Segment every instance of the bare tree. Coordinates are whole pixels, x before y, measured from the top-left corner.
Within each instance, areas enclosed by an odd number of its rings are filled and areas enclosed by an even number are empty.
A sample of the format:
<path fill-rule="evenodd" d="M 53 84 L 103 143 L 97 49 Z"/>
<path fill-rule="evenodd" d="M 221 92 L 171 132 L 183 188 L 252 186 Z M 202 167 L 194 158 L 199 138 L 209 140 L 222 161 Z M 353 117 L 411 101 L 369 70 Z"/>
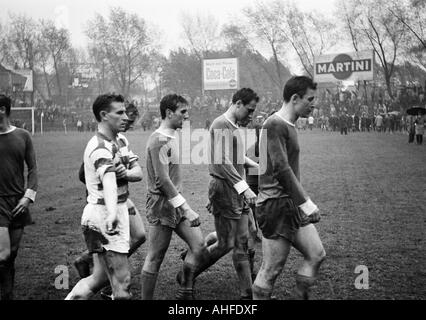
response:
<path fill-rule="evenodd" d="M 86 33 L 91 42 L 90 46 L 97 49 L 101 53 L 100 57 L 106 61 L 106 66 L 116 86 L 124 95 L 128 95 L 132 86 L 140 79 L 149 65 L 149 58 L 153 48 L 150 44 L 154 41 L 147 34 L 147 27 L 145 21 L 136 14 L 131 14 L 126 12 L 121 8 L 111 8 L 108 19 L 96 13 L 95 18 L 89 21 Z"/>
<path fill-rule="evenodd" d="M 211 14 L 202 15 L 202 14 L 191 15 L 184 12 L 181 16 L 181 24 L 184 38 L 188 43 L 191 49 L 201 61 L 211 51 L 219 49 L 223 46 L 221 41 L 219 23 L 217 19 Z"/>
<path fill-rule="evenodd" d="M 60 72 L 59 68 L 65 64 L 65 59 L 70 48 L 71 48 L 69 32 L 65 29 L 58 29 L 52 20 L 40 20 L 40 40 L 43 45 L 45 50 L 42 51 L 46 52 L 47 51 L 52 62 L 59 96 L 62 96 L 63 88 L 60 79 Z M 44 66 L 47 59 L 44 53 L 43 64 L 43 69 L 45 70 Z"/>
<path fill-rule="evenodd" d="M 37 23 L 30 17 L 23 15 L 17 15 L 11 14 L 10 17 L 9 42 L 11 46 L 10 50 L 17 64 L 23 68 L 27 68 L 33 70 L 37 62 L 39 48 L 37 38 Z"/>
<path fill-rule="evenodd" d="M 227 42 L 228 50 L 233 50 L 233 46 L 238 46 L 242 50 L 241 54 L 245 54 L 247 51 L 254 53 L 249 57 L 252 57 L 254 61 L 265 73 L 278 90 L 282 90 L 282 81 L 278 78 L 278 75 L 281 75 L 281 72 L 277 72 L 275 68 L 271 70 L 267 68 L 265 61 L 267 60 L 262 55 L 256 48 L 254 44 L 252 39 L 249 39 L 248 35 L 249 33 L 243 25 L 228 24 L 223 27 L 222 34 L 224 38 Z M 275 59 L 275 66 L 277 65 Z"/>
<path fill-rule="evenodd" d="M 359 42 L 357 48 L 361 47 L 365 49 L 369 48 L 373 49 L 381 65 L 389 96 L 393 98 L 391 79 L 394 73 L 396 63 L 405 41 L 407 28 L 399 22 L 397 18 L 387 9 L 393 5 L 394 1 L 390 1 L 380 0 L 376 1 L 370 0 L 354 0 L 348 4 L 346 17 L 348 15 L 353 18 L 351 21 L 352 25 L 352 29 Z"/>
<path fill-rule="evenodd" d="M 253 33 L 255 37 L 257 37 L 270 48 L 276 67 L 276 71 L 279 83 L 279 87 L 283 87 L 283 81 L 279 61 L 279 57 L 287 40 L 280 30 L 279 25 L 279 21 L 273 7 L 272 6 L 258 1 L 253 8 L 248 7 L 244 9 L 244 15 L 248 18 L 247 29 Z"/>
<path fill-rule="evenodd" d="M 8 33 L 6 27 L 7 26 L 3 26 L 0 22 L 0 64 L 6 62 L 10 61 L 11 56 L 10 56 L 8 40 Z"/>
<path fill-rule="evenodd" d="M 401 1 L 393 3 L 393 5 L 388 8 L 389 12 L 401 23 L 407 28 L 409 32 L 413 37 L 414 41 L 419 41 L 425 50 L 426 48 L 426 1 L 413 1 L 401 0 Z"/>

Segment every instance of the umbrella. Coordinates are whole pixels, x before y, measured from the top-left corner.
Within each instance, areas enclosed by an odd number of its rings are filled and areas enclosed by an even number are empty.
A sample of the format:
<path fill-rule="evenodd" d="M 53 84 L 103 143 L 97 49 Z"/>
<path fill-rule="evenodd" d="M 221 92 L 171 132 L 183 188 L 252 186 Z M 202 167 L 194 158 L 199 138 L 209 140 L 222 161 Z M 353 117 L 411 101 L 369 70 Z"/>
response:
<path fill-rule="evenodd" d="M 407 109 L 407 113 L 410 115 L 422 115 L 426 114 L 426 108 L 420 107 L 414 107 Z"/>

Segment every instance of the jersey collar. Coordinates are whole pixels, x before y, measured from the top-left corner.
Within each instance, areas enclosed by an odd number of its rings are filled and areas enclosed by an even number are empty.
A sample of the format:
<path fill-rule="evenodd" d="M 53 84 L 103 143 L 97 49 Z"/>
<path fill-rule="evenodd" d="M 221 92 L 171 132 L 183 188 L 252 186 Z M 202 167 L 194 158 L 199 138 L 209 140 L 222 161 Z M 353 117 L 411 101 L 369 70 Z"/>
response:
<path fill-rule="evenodd" d="M 223 115 L 224 115 L 224 118 L 236 128 L 239 128 L 239 126 L 231 121 L 227 116 L 225 112 Z"/>
<path fill-rule="evenodd" d="M 14 126 L 10 126 L 10 129 L 8 131 L 0 133 L 0 135 L 1 135 L 7 134 L 12 132 L 17 128 Z"/>
<path fill-rule="evenodd" d="M 172 132 L 174 133 L 174 130 L 170 129 L 171 132 L 170 133 L 165 131 L 166 130 L 162 130 L 158 129 L 154 131 L 164 136 L 169 138 L 174 139 L 176 138 L 174 134 L 172 134 Z"/>
<path fill-rule="evenodd" d="M 295 127 L 295 124 L 292 123 L 287 120 L 279 114 L 278 113 L 274 113 L 279 117 L 285 122 L 289 125 L 293 127 Z"/>

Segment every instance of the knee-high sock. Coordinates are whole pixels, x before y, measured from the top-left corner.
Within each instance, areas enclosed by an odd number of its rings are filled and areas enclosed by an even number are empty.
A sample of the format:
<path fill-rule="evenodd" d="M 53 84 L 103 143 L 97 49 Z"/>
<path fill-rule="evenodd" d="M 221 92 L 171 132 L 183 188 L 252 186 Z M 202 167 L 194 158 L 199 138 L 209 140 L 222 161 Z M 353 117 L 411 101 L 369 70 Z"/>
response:
<path fill-rule="evenodd" d="M 255 274 L 254 269 L 254 261 L 255 253 L 255 249 L 252 248 L 248 250 L 248 254 L 250 266 L 250 271 L 253 276 Z"/>
<path fill-rule="evenodd" d="M 267 289 L 259 287 L 255 284 L 252 286 L 253 300 L 270 300 L 271 298 L 272 293 L 272 289 Z"/>
<path fill-rule="evenodd" d="M 244 253 L 233 253 L 233 263 L 238 277 L 241 296 L 243 298 L 252 298 L 252 282 L 251 278 L 250 265 L 249 261 L 248 254 Z"/>
<path fill-rule="evenodd" d="M 297 273 L 296 280 L 296 288 L 295 292 L 296 294 L 296 298 L 304 300 L 308 300 L 309 298 L 310 293 L 310 289 L 314 284 L 316 280 L 316 277 L 311 277 L 298 274 Z"/>
<path fill-rule="evenodd" d="M 192 289 L 194 281 L 196 267 L 192 264 L 185 262 L 184 261 L 182 268 L 182 277 L 181 286 L 184 288 L 188 289 Z"/>
<path fill-rule="evenodd" d="M 0 284 L 1 300 L 13 300 L 14 279 L 15 277 L 15 260 L 17 256 L 17 252 L 12 252 L 7 260 L 3 262 L 0 262 Z"/>
<path fill-rule="evenodd" d="M 87 300 L 94 296 L 95 293 L 91 290 L 87 283 L 87 278 L 83 278 L 85 279 L 82 279 L 76 284 L 72 290 L 67 296 L 64 300 Z"/>
<path fill-rule="evenodd" d="M 158 275 L 158 272 L 154 273 L 149 272 L 145 271 L 142 271 L 141 280 L 141 287 L 142 285 L 141 292 L 141 299 L 144 300 L 153 300 L 154 292 Z"/>

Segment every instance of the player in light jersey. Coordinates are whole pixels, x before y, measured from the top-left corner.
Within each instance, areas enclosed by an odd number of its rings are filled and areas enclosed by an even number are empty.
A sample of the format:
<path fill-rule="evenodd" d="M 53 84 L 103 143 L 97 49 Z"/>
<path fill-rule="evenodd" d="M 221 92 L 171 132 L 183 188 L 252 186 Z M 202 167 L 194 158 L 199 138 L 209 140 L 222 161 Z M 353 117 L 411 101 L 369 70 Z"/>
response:
<path fill-rule="evenodd" d="M 179 147 L 176 137 L 176 130 L 182 128 L 183 123 L 189 116 L 187 111 L 188 103 L 183 97 L 175 94 L 170 94 L 163 97 L 160 103 L 160 109 L 162 120 L 160 127 L 152 133 L 148 141 L 146 150 L 147 162 L 146 168 L 148 173 L 147 180 L 148 191 L 147 196 L 147 218 L 149 225 L 148 251 L 142 271 L 141 283 L 142 287 L 142 300 L 153 300 L 158 273 L 170 243 L 173 231 L 188 244 L 189 249 L 184 261 L 181 271 L 180 288 L 176 296 L 177 299 L 188 300 L 193 299 L 193 289 L 194 271 L 206 258 L 208 254 L 200 227 L 199 215 L 193 211 L 182 195 L 182 181 L 179 151 Z"/>
<path fill-rule="evenodd" d="M 145 227 L 138 210 L 132 201 L 128 198 L 127 203 L 129 213 L 130 233 L 131 243 L 129 251 L 129 257 L 146 241 L 146 234 Z M 90 273 L 90 268 L 93 263 L 92 255 L 87 251 L 75 260 L 74 264 L 81 278 L 89 277 Z M 126 113 L 128 118 L 124 132 L 125 132 L 131 128 L 138 117 L 138 110 L 132 103 L 126 105 Z M 85 183 L 84 170 L 84 164 L 81 165 L 79 173 L 79 178 L 81 182 Z M 128 146 L 128 141 L 123 135 L 119 134 L 119 138 L 124 145 Z M 110 295 L 110 290 L 106 289 L 101 292 L 101 293 L 104 298 L 108 298 Z M 139 157 L 133 155 L 130 161 L 137 161 Z"/>
<path fill-rule="evenodd" d="M 129 289 L 130 283 L 130 273 L 127 255 L 129 250 L 129 219 L 128 208 L 126 204 L 128 196 L 128 182 L 142 180 L 142 171 L 136 160 L 130 161 L 133 154 L 120 138 L 119 133 L 125 129 L 128 117 L 125 112 L 124 99 L 121 95 L 99 95 L 93 105 L 93 112 L 98 123 L 98 132 L 88 143 L 84 153 L 84 166 L 86 186 L 88 193 L 87 204 L 84 210 L 81 221 L 83 232 L 89 252 L 93 254 L 94 266 L 92 275 L 79 281 L 65 299 L 88 299 L 101 289 L 107 277 L 112 288 L 113 298 L 127 300 L 131 297 Z"/>

